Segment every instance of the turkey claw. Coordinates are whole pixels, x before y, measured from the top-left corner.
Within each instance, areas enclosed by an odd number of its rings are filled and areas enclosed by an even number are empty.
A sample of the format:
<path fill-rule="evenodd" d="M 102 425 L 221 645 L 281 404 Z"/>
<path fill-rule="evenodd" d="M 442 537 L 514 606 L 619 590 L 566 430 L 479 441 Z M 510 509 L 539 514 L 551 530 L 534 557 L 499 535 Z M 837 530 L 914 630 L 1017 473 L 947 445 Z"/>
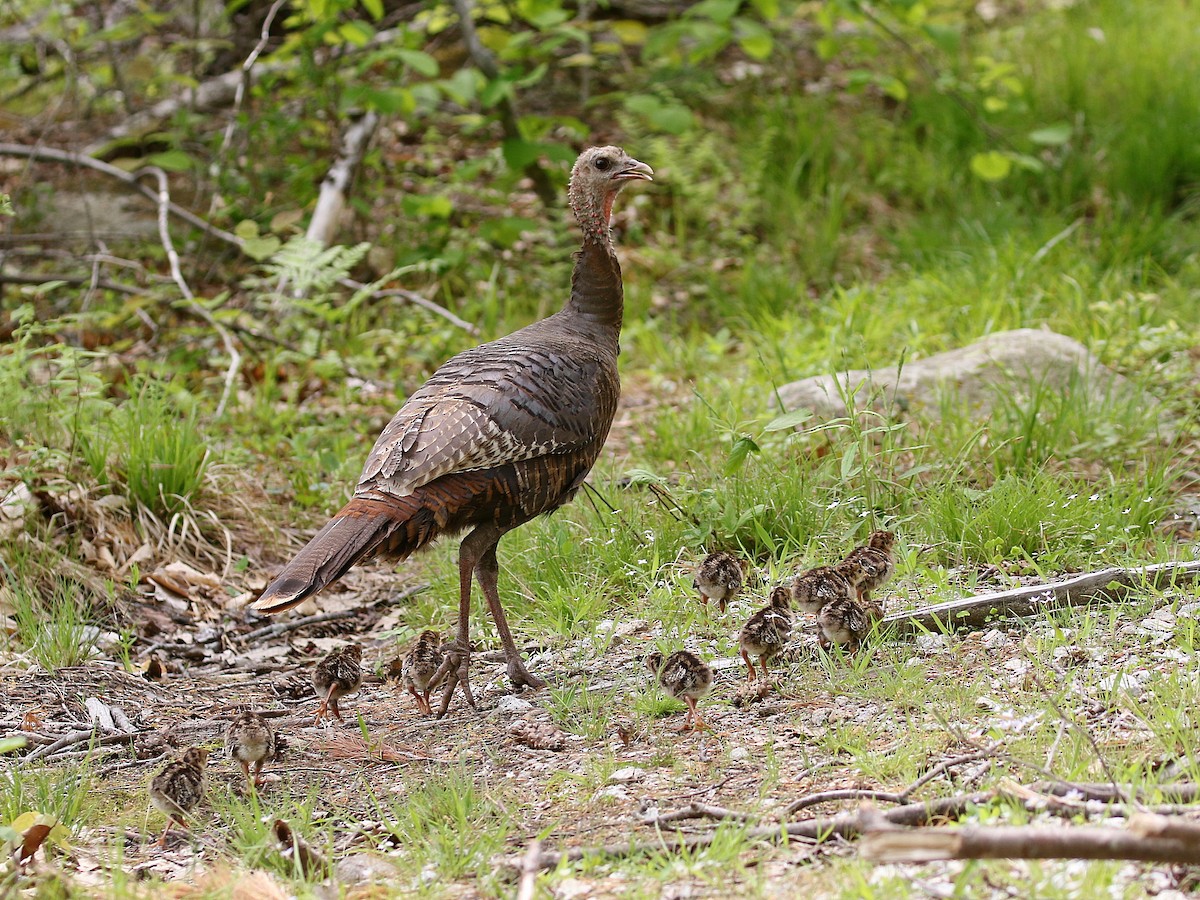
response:
<path fill-rule="evenodd" d="M 430 685 L 431 690 L 444 683 L 442 698 L 436 718 L 441 718 L 445 716 L 457 688 L 461 685 L 466 702 L 472 709 L 476 706 L 470 686 L 468 677 L 470 657 L 470 647 L 465 649 L 457 641 L 446 647 L 443 662 L 431 680 Z"/>

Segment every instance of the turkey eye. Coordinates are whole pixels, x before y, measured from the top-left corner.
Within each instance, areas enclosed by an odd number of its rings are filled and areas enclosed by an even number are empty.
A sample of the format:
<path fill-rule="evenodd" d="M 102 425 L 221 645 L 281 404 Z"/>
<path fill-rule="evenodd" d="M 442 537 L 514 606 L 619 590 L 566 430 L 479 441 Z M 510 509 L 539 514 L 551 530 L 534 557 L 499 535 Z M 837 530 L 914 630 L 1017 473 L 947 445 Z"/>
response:
<path fill-rule="evenodd" d="M 609 168 L 610 164 L 610 159 L 602 157 L 596 160 L 594 164 L 596 169 L 603 171 Z"/>

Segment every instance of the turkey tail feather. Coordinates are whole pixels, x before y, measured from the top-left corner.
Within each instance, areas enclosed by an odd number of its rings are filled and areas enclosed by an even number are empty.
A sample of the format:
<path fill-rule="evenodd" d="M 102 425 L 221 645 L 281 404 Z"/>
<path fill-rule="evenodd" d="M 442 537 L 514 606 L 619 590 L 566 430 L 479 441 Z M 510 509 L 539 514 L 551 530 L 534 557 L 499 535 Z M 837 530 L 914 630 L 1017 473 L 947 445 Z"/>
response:
<path fill-rule="evenodd" d="M 292 608 L 340 578 L 361 559 L 377 553 L 401 559 L 423 546 L 436 536 L 436 527 L 415 498 L 375 498 L 367 496 L 353 498 L 312 538 L 272 581 L 251 608 L 271 614 Z"/>

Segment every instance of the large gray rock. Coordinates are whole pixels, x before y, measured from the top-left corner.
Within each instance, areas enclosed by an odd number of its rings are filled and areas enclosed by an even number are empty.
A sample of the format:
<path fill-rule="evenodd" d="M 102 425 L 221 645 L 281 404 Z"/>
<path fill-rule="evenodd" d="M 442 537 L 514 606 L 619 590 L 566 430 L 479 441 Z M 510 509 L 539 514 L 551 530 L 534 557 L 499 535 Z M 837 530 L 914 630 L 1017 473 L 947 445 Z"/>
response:
<path fill-rule="evenodd" d="M 920 410 L 936 408 L 947 394 L 958 403 L 986 414 L 999 394 L 1009 390 L 1027 393 L 1032 384 L 1055 390 L 1084 389 L 1099 399 L 1116 391 L 1139 391 L 1124 378 L 1101 364 L 1082 344 L 1068 337 L 1047 330 L 1021 329 L 989 335 L 971 345 L 904 364 L 903 369 L 854 370 L 811 377 L 779 387 L 778 395 L 786 412 L 809 408 L 819 420 L 847 416 L 846 396 L 852 398 L 855 408 Z M 1146 403 L 1156 402 L 1146 395 Z"/>

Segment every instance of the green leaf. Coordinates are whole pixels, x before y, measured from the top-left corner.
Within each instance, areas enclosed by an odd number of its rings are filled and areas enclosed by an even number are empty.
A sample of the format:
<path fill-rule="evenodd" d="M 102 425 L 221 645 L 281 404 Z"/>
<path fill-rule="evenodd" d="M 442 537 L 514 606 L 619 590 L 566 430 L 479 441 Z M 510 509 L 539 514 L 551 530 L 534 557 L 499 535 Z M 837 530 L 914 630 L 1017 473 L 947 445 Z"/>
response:
<path fill-rule="evenodd" d="M 522 234 L 537 227 L 539 223 L 532 219 L 517 217 L 505 217 L 482 222 L 479 227 L 479 233 L 484 239 L 501 248 L 508 248 L 512 246 L 520 239 Z"/>
<path fill-rule="evenodd" d="M 618 20 L 613 22 L 609 26 L 620 42 L 625 45 L 640 45 L 645 42 L 648 29 L 646 25 L 634 20 Z"/>
<path fill-rule="evenodd" d="M 6 193 L 0 192 L 0 215 L 13 216 L 16 214 L 12 205 L 10 196 Z"/>
<path fill-rule="evenodd" d="M 375 29 L 365 22 L 358 20 L 353 20 L 341 24 L 337 29 L 337 33 L 345 42 L 357 47 L 366 46 L 375 35 Z"/>
<path fill-rule="evenodd" d="M 519 16 L 539 30 L 544 30 L 562 23 L 570 18 L 570 13 L 565 9 L 561 0 L 517 0 L 516 9 Z"/>
<path fill-rule="evenodd" d="M 723 470 L 725 475 L 731 475 L 737 472 L 744 464 L 750 453 L 760 453 L 760 447 L 750 436 L 742 435 L 735 440 L 732 448 Z"/>
<path fill-rule="evenodd" d="M 738 10 L 741 4 L 741 0 L 700 0 L 702 1 L 692 6 L 684 13 L 686 17 L 705 18 L 718 23 L 726 23 L 730 21 Z"/>
<path fill-rule="evenodd" d="M 809 421 L 814 416 L 810 409 L 797 409 L 779 416 L 772 420 L 765 426 L 764 431 L 771 432 L 794 429 Z"/>
<path fill-rule="evenodd" d="M 245 254 L 256 261 L 260 262 L 269 258 L 282 246 L 282 242 L 274 235 L 243 239 L 242 249 Z"/>
<path fill-rule="evenodd" d="M 183 150 L 176 149 L 166 151 L 150 155 L 146 160 L 148 164 L 157 166 L 167 171 L 186 171 L 191 169 L 195 162 L 193 158 Z"/>
<path fill-rule="evenodd" d="M 1037 129 L 1029 133 L 1028 137 L 1033 143 L 1044 146 L 1060 146 L 1066 144 L 1073 135 L 1073 127 L 1068 122 L 1061 122 L 1052 125 Z"/>
<path fill-rule="evenodd" d="M 745 19 L 737 18 L 735 24 L 738 44 L 749 57 L 756 60 L 763 60 L 769 57 L 774 45 L 774 39 L 770 31 L 760 23 Z"/>
<path fill-rule="evenodd" d="M 435 58 L 425 52 L 400 48 L 395 51 L 397 57 L 413 70 L 424 77 L 436 77 L 439 73 L 439 66 Z"/>
<path fill-rule="evenodd" d="M 997 151 L 988 151 L 990 152 L 976 154 L 971 158 L 970 165 L 971 171 L 982 180 L 993 182 L 1002 180 L 1010 174 L 1012 167 L 1012 160 L 1004 153 Z"/>
<path fill-rule="evenodd" d="M 851 443 L 843 455 L 841 461 L 841 480 L 846 481 L 858 474 L 861 470 L 861 466 L 857 465 L 857 460 L 860 446 L 856 443 Z"/>
<path fill-rule="evenodd" d="M 1007 101 L 1000 97 L 994 96 L 989 96 L 984 99 L 984 110 L 990 113 L 996 113 L 1006 109 L 1008 105 Z"/>
<path fill-rule="evenodd" d="M 0 739 L 0 755 L 10 753 L 21 749 L 25 747 L 27 742 L 25 737 L 20 736 L 6 738 Z"/>
<path fill-rule="evenodd" d="M 234 228 L 234 234 L 244 240 L 248 240 L 258 237 L 259 233 L 258 223 L 253 220 L 248 219 L 239 221 Z"/>
<path fill-rule="evenodd" d="M 362 6 L 374 20 L 378 21 L 384 16 L 384 6 L 382 0 L 361 0 Z"/>
<path fill-rule="evenodd" d="M 772 21 L 778 18 L 780 14 L 780 5 L 779 0 L 751 0 L 751 5 L 765 21 Z"/>

